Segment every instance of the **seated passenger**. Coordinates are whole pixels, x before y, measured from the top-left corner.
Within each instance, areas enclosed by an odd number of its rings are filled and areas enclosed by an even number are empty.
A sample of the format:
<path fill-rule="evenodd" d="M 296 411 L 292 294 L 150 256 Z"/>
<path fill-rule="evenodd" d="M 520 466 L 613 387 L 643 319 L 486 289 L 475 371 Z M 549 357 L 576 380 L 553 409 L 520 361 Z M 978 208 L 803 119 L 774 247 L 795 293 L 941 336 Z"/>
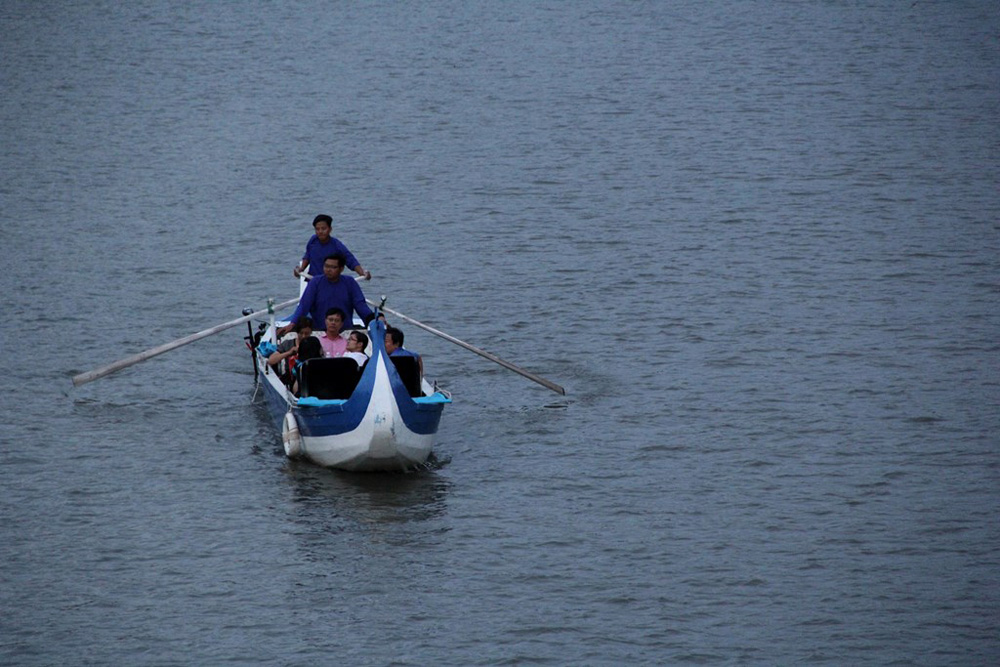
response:
<path fill-rule="evenodd" d="M 368 355 L 364 352 L 369 342 L 368 336 L 364 333 L 359 331 L 352 331 L 347 339 L 347 346 L 343 356 L 354 359 L 358 364 L 359 368 L 363 366 L 368 360 Z"/>
<path fill-rule="evenodd" d="M 326 330 L 320 333 L 318 338 L 323 348 L 324 356 L 329 357 L 335 357 L 342 356 L 347 347 L 347 341 L 340 335 L 345 317 L 344 312 L 338 308 L 333 307 L 326 311 L 325 320 Z"/>
<path fill-rule="evenodd" d="M 302 364 L 311 359 L 324 357 L 322 347 L 318 338 L 311 336 L 303 339 L 299 345 L 297 359 L 292 371 L 292 383 L 291 387 L 294 394 L 299 396 L 299 375 Z"/>
<path fill-rule="evenodd" d="M 279 375 L 286 384 L 291 383 L 290 372 L 294 367 L 300 343 L 304 338 L 311 337 L 313 332 L 311 319 L 303 316 L 295 327 L 296 337 L 279 343 L 277 347 L 277 351 L 268 356 L 267 362 Z"/>
<path fill-rule="evenodd" d="M 423 368 L 422 359 L 420 355 L 410 350 L 403 348 L 404 339 L 404 335 L 402 331 L 394 327 L 387 327 L 385 337 L 385 348 L 390 357 L 397 356 L 408 356 L 415 357 L 417 360 L 421 378 L 423 378 Z"/>

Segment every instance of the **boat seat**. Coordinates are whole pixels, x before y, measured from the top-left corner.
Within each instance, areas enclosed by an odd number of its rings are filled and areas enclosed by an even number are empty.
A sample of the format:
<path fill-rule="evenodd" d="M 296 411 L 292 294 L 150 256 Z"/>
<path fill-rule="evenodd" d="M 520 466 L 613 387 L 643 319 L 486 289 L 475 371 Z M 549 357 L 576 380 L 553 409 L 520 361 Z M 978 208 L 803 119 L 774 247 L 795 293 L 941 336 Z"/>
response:
<path fill-rule="evenodd" d="M 360 379 L 360 371 L 354 359 L 341 357 L 311 359 L 303 363 L 300 369 L 300 397 L 312 397 L 323 400 L 349 399 Z"/>
<path fill-rule="evenodd" d="M 423 395 L 421 386 L 419 366 L 417 358 L 410 356 L 391 356 L 390 359 L 393 363 L 408 393 L 412 397 L 419 397 Z"/>

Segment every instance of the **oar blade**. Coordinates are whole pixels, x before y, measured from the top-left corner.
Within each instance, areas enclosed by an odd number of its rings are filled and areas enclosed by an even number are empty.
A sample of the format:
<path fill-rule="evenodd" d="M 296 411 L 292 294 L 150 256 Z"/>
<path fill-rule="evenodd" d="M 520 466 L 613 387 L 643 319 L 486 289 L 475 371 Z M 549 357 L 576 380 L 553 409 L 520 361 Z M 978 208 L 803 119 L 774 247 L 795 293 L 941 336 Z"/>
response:
<path fill-rule="evenodd" d="M 381 310 L 427 331 L 477 354 L 533 381 L 561 395 L 565 395 L 566 391 L 563 387 L 538 375 L 517 366 L 487 351 L 483 350 L 457 338 L 384 306 L 384 299 L 380 305 L 373 301 L 367 300 L 370 305 L 380 307 Z"/>
<path fill-rule="evenodd" d="M 226 330 L 271 312 L 268 308 L 250 313 L 250 314 L 206 329 L 144 351 L 90 371 L 78 374 L 72 378 L 73 386 L 79 386 L 106 376 L 177 348 Z M 279 309 L 297 303 L 297 298 L 273 306 L 273 309 Z"/>

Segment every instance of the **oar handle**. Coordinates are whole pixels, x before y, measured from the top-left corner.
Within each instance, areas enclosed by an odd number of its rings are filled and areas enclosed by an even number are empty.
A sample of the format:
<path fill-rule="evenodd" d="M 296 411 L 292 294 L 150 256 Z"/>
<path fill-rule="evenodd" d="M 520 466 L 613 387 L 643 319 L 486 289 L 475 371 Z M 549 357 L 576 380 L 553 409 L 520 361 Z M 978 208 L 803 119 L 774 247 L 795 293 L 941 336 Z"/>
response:
<path fill-rule="evenodd" d="M 363 280 L 367 282 L 372 280 L 373 277 L 369 271 L 367 276 L 361 276 L 356 274 L 351 277 L 359 281 Z M 314 276 L 304 271 L 298 275 L 302 278 L 307 282 Z"/>

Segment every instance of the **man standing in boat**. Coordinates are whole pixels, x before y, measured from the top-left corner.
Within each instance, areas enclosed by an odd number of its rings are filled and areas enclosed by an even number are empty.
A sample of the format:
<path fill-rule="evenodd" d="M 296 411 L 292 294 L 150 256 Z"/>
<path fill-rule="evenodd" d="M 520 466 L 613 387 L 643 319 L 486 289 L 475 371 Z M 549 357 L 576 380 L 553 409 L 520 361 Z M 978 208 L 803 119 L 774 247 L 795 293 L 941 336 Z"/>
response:
<path fill-rule="evenodd" d="M 366 325 L 374 318 L 374 314 L 367 304 L 362 291 L 356 280 L 349 276 L 341 275 L 345 265 L 345 257 L 336 252 L 322 262 L 323 276 L 310 280 L 299 301 L 297 308 L 290 318 L 290 323 L 276 331 L 279 338 L 292 329 L 301 316 L 308 315 L 315 321 L 325 322 L 326 313 L 331 309 L 338 309 L 345 314 L 345 322 L 349 326 L 352 319 L 352 313 L 357 313 Z"/>
<path fill-rule="evenodd" d="M 346 265 L 366 280 L 371 280 L 371 273 L 365 270 L 357 259 L 341 241 L 331 235 L 332 229 L 332 219 L 329 215 L 321 214 L 316 216 L 313 222 L 315 233 L 307 243 L 305 253 L 300 264 L 292 271 L 296 278 L 309 267 L 313 268 L 311 274 L 316 277 L 322 270 L 324 260 L 331 255 L 337 253 L 343 255 Z"/>

